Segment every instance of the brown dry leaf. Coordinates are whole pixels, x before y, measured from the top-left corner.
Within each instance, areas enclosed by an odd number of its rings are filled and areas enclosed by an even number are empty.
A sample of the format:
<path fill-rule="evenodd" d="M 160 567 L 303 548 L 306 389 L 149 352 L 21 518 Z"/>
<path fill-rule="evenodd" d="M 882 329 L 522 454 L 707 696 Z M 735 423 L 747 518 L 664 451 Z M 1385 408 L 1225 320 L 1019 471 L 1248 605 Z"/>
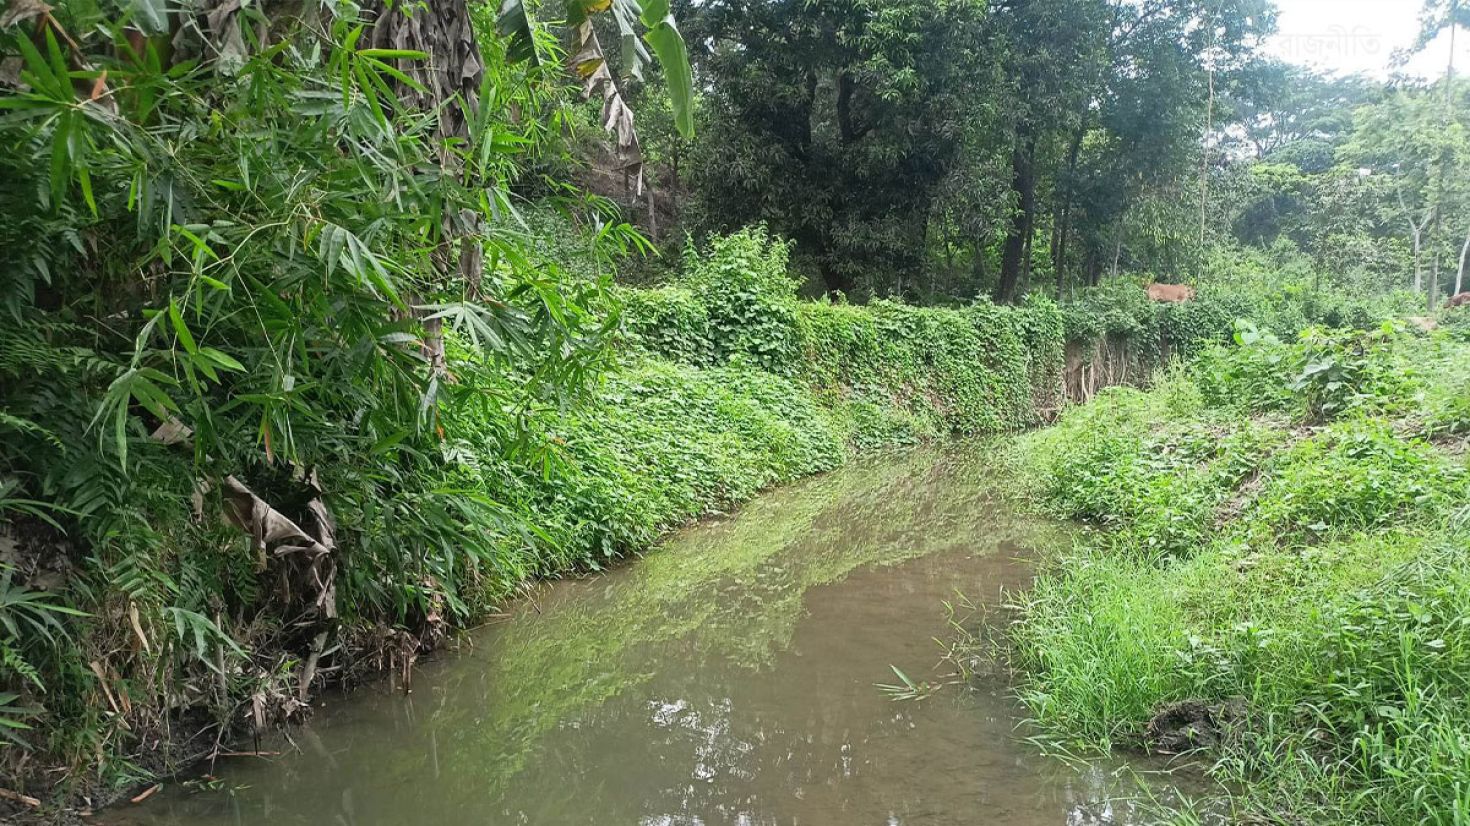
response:
<path fill-rule="evenodd" d="M 95 660 L 89 663 L 89 667 L 99 680 L 99 685 L 108 703 L 114 714 L 122 718 L 122 711 L 118 703 L 108 685 L 109 681 L 106 671 L 101 663 Z"/>
<path fill-rule="evenodd" d="M 272 507 L 232 475 L 224 479 L 225 498 L 231 522 L 250 534 L 258 552 L 270 551 L 278 555 L 296 552 L 305 552 L 315 555 L 325 555 L 331 553 L 331 548 L 306 532 L 291 519 Z M 317 498 L 309 506 L 316 517 L 318 509 L 323 516 L 326 510 Z"/>
<path fill-rule="evenodd" d="M 138 609 L 136 603 L 129 601 L 128 614 L 132 629 L 137 637 L 142 646 L 145 653 L 151 653 L 149 642 L 141 626 Z"/>
<path fill-rule="evenodd" d="M 187 442 L 193 436 L 193 430 L 176 418 L 171 416 L 150 434 L 150 439 L 161 444 L 171 446 Z M 106 74 L 105 69 L 92 92 L 92 100 L 96 100 L 98 96 L 98 91 L 105 80 Z"/>
<path fill-rule="evenodd" d="M 643 158 L 631 108 L 626 104 L 607 66 L 606 58 L 591 22 L 585 22 L 578 27 L 576 34 L 576 49 L 567 62 L 572 69 L 583 81 L 583 97 L 588 98 L 600 93 L 603 99 L 601 119 L 603 128 L 614 137 L 616 155 L 623 164 L 621 170 L 634 174 L 636 181 L 636 194 L 643 195 Z"/>
<path fill-rule="evenodd" d="M 5 29 L 34 18 L 48 16 L 53 7 L 39 0 L 11 0 L 4 13 L 0 15 L 0 29 Z"/>
<path fill-rule="evenodd" d="M 21 794 L 5 788 L 0 788 L 0 799 L 9 800 L 34 808 L 38 808 L 42 805 L 42 801 L 34 797 Z"/>

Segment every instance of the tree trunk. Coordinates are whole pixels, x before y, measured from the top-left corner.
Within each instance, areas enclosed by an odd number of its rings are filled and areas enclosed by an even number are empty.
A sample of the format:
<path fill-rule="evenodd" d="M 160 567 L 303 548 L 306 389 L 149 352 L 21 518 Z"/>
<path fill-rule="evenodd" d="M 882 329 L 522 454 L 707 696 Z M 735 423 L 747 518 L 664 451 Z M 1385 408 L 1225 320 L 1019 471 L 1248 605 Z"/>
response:
<path fill-rule="evenodd" d="M 1409 226 L 1413 250 L 1414 284 L 1413 288 L 1416 293 L 1423 289 L 1422 249 L 1422 233 L 1429 220 L 1427 215 L 1423 222 L 1416 222 L 1406 203 L 1401 189 L 1396 189 L 1395 193 L 1406 222 Z"/>
<path fill-rule="evenodd" d="M 1210 156 L 1208 142 L 1209 134 L 1213 127 L 1213 117 L 1215 98 L 1215 71 L 1212 63 L 1208 72 L 1208 94 L 1204 132 L 1201 144 L 1202 157 L 1201 162 L 1200 197 L 1199 243 L 1202 250 L 1205 244 L 1207 233 L 1207 214 L 1209 190 L 1209 162 Z"/>
<path fill-rule="evenodd" d="M 1056 276 L 1057 298 L 1061 300 L 1067 280 L 1067 268 L 1066 263 L 1068 251 L 1070 227 L 1071 206 L 1068 202 L 1062 213 L 1062 219 L 1054 262 Z"/>
<path fill-rule="evenodd" d="M 1432 315 L 1435 309 L 1440 280 L 1441 259 L 1442 253 L 1442 242 L 1440 236 L 1439 222 L 1437 218 L 1432 239 L 1434 248 L 1431 259 L 1431 268 L 1429 281 L 1427 286 L 1426 303 L 1427 313 Z"/>
<path fill-rule="evenodd" d="M 974 245 L 971 267 L 978 293 L 978 288 L 986 283 L 989 278 L 988 268 L 986 267 L 985 252 L 985 248 L 983 243 L 978 243 Z"/>
<path fill-rule="evenodd" d="M 1054 193 L 1055 202 L 1053 206 L 1052 214 L 1050 246 L 1050 259 L 1053 265 L 1053 274 L 1056 278 L 1058 295 L 1060 294 L 1062 281 L 1061 276 L 1061 269 L 1057 264 L 1059 259 L 1063 206 L 1061 202 L 1060 193 Z"/>
<path fill-rule="evenodd" d="M 646 199 L 648 214 L 648 222 L 649 238 L 654 244 L 658 244 L 658 237 L 659 233 L 658 224 L 657 207 L 655 197 L 655 189 L 651 175 L 647 187 Z"/>
<path fill-rule="evenodd" d="M 424 52 L 428 59 L 396 61 L 398 69 L 414 81 L 416 86 L 398 80 L 394 89 L 399 105 L 411 110 L 438 113 L 436 133 L 441 145 L 439 162 L 446 175 L 458 176 L 464 172 L 461 161 L 449 148 L 451 142 L 469 139 L 469 124 L 478 109 L 478 93 L 484 70 L 466 0 L 452 0 L 415 7 L 410 15 L 402 5 L 376 0 L 364 8 L 372 14 L 371 44 L 376 48 Z M 469 298 L 477 298 L 483 274 L 483 251 L 475 236 L 479 232 L 480 216 L 466 209 L 458 214 L 447 212 L 440 216 L 440 240 L 431 258 L 440 282 L 462 284 Z M 425 322 L 423 349 L 435 376 L 444 375 L 446 368 L 441 322 Z"/>
<path fill-rule="evenodd" d="M 1434 312 L 1439 284 L 1439 273 L 1441 256 L 1443 252 L 1443 238 L 1442 234 L 1443 212 L 1441 205 L 1444 199 L 1447 173 L 1453 156 L 1447 145 L 1442 153 L 1437 185 L 1439 194 L 1436 200 L 1433 239 L 1435 247 L 1433 263 L 1433 271 L 1427 305 L 1430 315 Z M 1458 25 L 1459 0 L 1451 0 L 1448 16 L 1450 32 L 1449 55 L 1445 80 L 1445 94 L 1443 127 L 1447 130 L 1454 121 L 1454 100 L 1455 50 Z M 1463 270 L 1463 262 L 1456 273 L 1456 295 Z"/>
<path fill-rule="evenodd" d="M 1412 225 L 1412 240 L 1414 275 L 1414 292 L 1420 292 L 1424 288 L 1421 250 L 1422 242 L 1422 232 L 1419 227 Z"/>
<path fill-rule="evenodd" d="M 1060 216 L 1060 227 L 1054 226 L 1055 240 L 1053 261 L 1056 277 L 1057 300 L 1061 302 L 1066 281 L 1066 263 L 1068 248 L 1072 199 L 1072 191 L 1081 144 L 1085 136 L 1085 125 L 1081 125 L 1075 130 L 1068 149 L 1066 170 L 1059 188 Z"/>
<path fill-rule="evenodd" d="M 1026 293 L 1030 288 L 1034 258 L 1034 242 L 1036 210 L 1033 208 L 1026 222 L 1024 234 L 1021 275 L 1017 291 L 1017 295 Z"/>
<path fill-rule="evenodd" d="M 1028 134 L 1030 130 L 1024 127 L 1013 152 L 1013 190 L 1017 196 L 1017 206 L 1008 229 L 1002 255 L 1001 270 L 995 293 L 996 300 L 1000 303 L 1010 303 L 1015 300 L 1017 287 L 1023 271 L 1028 244 L 1028 234 L 1033 222 L 1035 207 L 1035 178 L 1033 164 L 1034 160 L 1035 140 Z"/>
<path fill-rule="evenodd" d="M 1458 295 L 1464 292 L 1464 280 L 1466 273 L 1467 260 L 1470 260 L 1470 229 L 1467 229 L 1466 237 L 1459 258 L 1455 282 L 1454 295 Z"/>

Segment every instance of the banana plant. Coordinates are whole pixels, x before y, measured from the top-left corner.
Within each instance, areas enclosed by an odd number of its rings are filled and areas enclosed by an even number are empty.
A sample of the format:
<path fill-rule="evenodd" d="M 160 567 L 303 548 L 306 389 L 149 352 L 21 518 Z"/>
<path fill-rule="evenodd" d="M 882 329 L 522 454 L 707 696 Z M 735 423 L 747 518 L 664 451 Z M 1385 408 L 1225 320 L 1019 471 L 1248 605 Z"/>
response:
<path fill-rule="evenodd" d="M 643 6 L 635 0 L 565 0 L 565 22 L 574 34 L 567 64 L 582 81 L 584 97 L 599 93 L 603 96 L 602 126 L 616 138 L 618 154 L 627 170 L 636 172 L 641 193 L 641 155 L 631 109 L 627 106 L 606 64 L 606 58 L 591 21 L 594 14 L 610 11 L 620 32 L 623 53 L 630 60 L 629 73 L 641 79 L 644 68 L 652 63 L 649 47 L 663 68 L 673 108 L 676 128 L 686 139 L 693 136 L 693 81 L 687 46 L 671 13 L 669 0 L 647 0 Z M 502 0 L 497 17 L 496 30 L 510 41 L 506 51 L 511 60 L 540 60 L 534 45 L 533 24 L 524 0 Z M 644 30 L 641 36 L 636 32 L 640 25 Z"/>

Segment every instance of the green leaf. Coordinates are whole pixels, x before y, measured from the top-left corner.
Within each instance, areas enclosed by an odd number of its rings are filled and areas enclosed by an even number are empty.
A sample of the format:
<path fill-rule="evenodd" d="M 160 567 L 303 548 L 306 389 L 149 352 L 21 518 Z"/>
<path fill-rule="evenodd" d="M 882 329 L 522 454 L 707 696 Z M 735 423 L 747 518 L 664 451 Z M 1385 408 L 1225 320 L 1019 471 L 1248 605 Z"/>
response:
<path fill-rule="evenodd" d="M 22 73 L 22 79 L 27 81 L 37 91 L 43 93 L 54 102 L 65 102 L 70 89 L 63 90 L 65 86 L 64 78 L 55 78 L 49 63 L 41 54 L 28 37 L 18 37 L 13 40 L 20 50 L 24 59 L 25 69 Z"/>
<path fill-rule="evenodd" d="M 212 347 L 205 347 L 200 349 L 200 355 L 208 360 L 219 368 L 237 372 L 244 372 L 245 368 L 242 363 L 230 356 Z"/>
<path fill-rule="evenodd" d="M 356 51 L 359 56 L 375 58 L 409 59 L 424 60 L 429 56 L 426 52 L 414 50 L 392 49 L 369 48 Z"/>
<path fill-rule="evenodd" d="M 47 26 L 45 30 L 47 48 L 53 74 L 59 83 L 64 83 L 69 89 L 70 81 L 70 74 L 67 64 L 66 56 L 56 35 L 55 27 Z"/>
<path fill-rule="evenodd" d="M 52 147 L 50 169 L 50 191 L 53 208 L 59 208 L 70 176 L 68 148 L 70 143 L 67 134 L 72 125 L 72 119 L 68 114 L 64 114 L 57 119 L 56 131 L 52 138 Z"/>
<path fill-rule="evenodd" d="M 399 69 L 379 60 L 370 60 L 368 62 L 376 72 L 388 75 L 407 87 L 421 93 L 426 93 L 427 89 L 419 82 Z"/>
<path fill-rule="evenodd" d="M 644 38 L 652 47 L 664 69 L 675 117 L 675 123 L 679 133 L 687 139 L 694 135 L 693 112 L 694 91 L 692 73 L 686 44 L 671 16 L 665 16 L 663 20 L 646 32 Z"/>
<path fill-rule="evenodd" d="M 98 216 L 98 208 L 94 198 L 90 173 L 86 166 L 79 166 L 77 169 L 77 175 L 84 199 L 94 217 Z"/>
<path fill-rule="evenodd" d="M 670 0 L 648 0 L 642 4 L 642 12 L 640 18 L 646 27 L 651 29 L 664 20 L 670 13 Z"/>
<path fill-rule="evenodd" d="M 181 313 L 175 300 L 171 298 L 168 307 L 168 316 L 181 344 L 188 353 L 195 354 L 199 352 L 196 342 L 184 321 Z"/>
<path fill-rule="evenodd" d="M 502 0 L 497 13 L 495 27 L 500 35 L 509 39 L 507 46 L 507 60 L 513 63 L 529 60 L 534 63 L 540 63 L 535 51 L 534 37 L 531 20 L 523 0 Z"/>
<path fill-rule="evenodd" d="M 134 19 L 147 34 L 166 34 L 169 30 L 167 4 L 167 0 L 135 0 L 132 4 L 134 13 Z"/>
<path fill-rule="evenodd" d="M 186 354 L 186 360 L 182 363 L 191 387 L 195 388 L 196 392 L 200 392 L 193 376 L 193 371 L 196 369 L 201 372 L 211 381 L 218 383 L 219 377 L 214 365 L 207 359 L 198 354 Z"/>

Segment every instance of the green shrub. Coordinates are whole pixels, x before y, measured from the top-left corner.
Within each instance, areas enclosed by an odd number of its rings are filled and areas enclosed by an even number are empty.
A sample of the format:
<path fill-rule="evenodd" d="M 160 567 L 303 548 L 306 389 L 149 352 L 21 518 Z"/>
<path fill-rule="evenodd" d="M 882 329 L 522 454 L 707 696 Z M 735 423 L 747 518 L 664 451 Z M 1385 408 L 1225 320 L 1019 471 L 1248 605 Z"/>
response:
<path fill-rule="evenodd" d="M 1212 345 L 1199 350 L 1191 368 L 1207 404 L 1244 413 L 1286 411 L 1308 421 L 1318 422 L 1354 412 L 1388 412 L 1391 406 L 1402 406 L 1412 399 L 1413 374 L 1405 362 L 1398 327 L 1388 322 L 1369 330 L 1330 330 L 1309 326 L 1291 343 L 1284 343 L 1272 333 L 1259 331 L 1250 321 L 1237 320 L 1234 345 Z"/>
<path fill-rule="evenodd" d="M 1258 306 L 1252 302 L 1250 296 L 1234 292 L 1222 293 L 1206 291 L 1196 301 L 1165 305 L 1161 310 L 1161 330 L 1179 355 L 1189 357 L 1214 344 L 1224 344 L 1232 341 L 1237 320 L 1251 319 L 1258 311 Z"/>
<path fill-rule="evenodd" d="M 1075 301 L 1064 307 L 1064 331 L 1068 341 L 1091 341 L 1104 336 L 1114 336 L 1141 342 L 1159 342 L 1161 306 L 1151 301 L 1142 283 L 1131 278 L 1109 282 L 1085 292 Z"/>
<path fill-rule="evenodd" d="M 1424 391 L 1425 421 L 1425 434 L 1438 439 L 1446 436 L 1463 437 L 1470 436 L 1470 365 L 1438 358 L 1426 368 L 1437 371 L 1436 380 L 1428 383 Z"/>
<path fill-rule="evenodd" d="M 1467 305 L 1446 310 L 1441 317 L 1440 326 L 1450 336 L 1461 342 L 1470 342 L 1470 305 Z"/>
<path fill-rule="evenodd" d="M 1301 396 L 1308 416 L 1320 420 L 1358 409 L 1382 410 L 1384 405 L 1403 396 L 1400 390 L 1400 368 L 1392 361 L 1394 338 L 1397 332 L 1393 322 L 1385 322 L 1377 328 L 1367 331 L 1331 331 L 1315 327 L 1304 330 L 1300 336 L 1296 374 L 1289 388 Z"/>
<path fill-rule="evenodd" d="M 1438 519 L 1467 493 L 1464 470 L 1428 445 L 1398 437 L 1387 421 L 1366 419 L 1338 424 L 1293 446 L 1275 463 L 1259 496 L 1254 500 L 1250 516 L 1262 527 L 1280 537 L 1299 540 Z"/>
<path fill-rule="evenodd" d="M 795 325 L 797 283 L 788 272 L 790 244 L 771 237 L 762 227 L 714 237 L 703 254 L 687 253 L 680 284 L 691 290 L 705 307 L 708 321 L 708 334 L 716 362 L 748 364 L 779 373 L 791 373 L 800 354 Z"/>
<path fill-rule="evenodd" d="M 1294 398 L 1289 386 L 1292 376 L 1291 365 L 1294 358 L 1289 348 L 1272 334 L 1259 332 L 1249 321 L 1238 321 L 1233 345 L 1218 345 L 1201 349 L 1191 365 L 1191 370 L 1206 404 L 1215 408 L 1247 413 L 1284 410 L 1292 404 Z"/>
<path fill-rule="evenodd" d="M 1167 373 L 1152 391 L 1113 390 L 1064 415 L 1055 428 L 1022 438 L 1015 449 L 1030 487 L 1057 513 L 1089 519 L 1104 529 L 1081 534 L 1078 547 L 1048 559 L 1032 591 L 1021 596 L 1014 652 L 1026 675 L 1020 692 L 1048 736 L 1092 746 L 1151 746 L 1150 720 L 1173 703 L 1189 700 L 1228 719 L 1214 754 L 1214 770 L 1242 798 L 1237 807 L 1303 822 L 1460 823 L 1470 808 L 1465 779 L 1470 773 L 1470 562 L 1463 525 L 1470 486 L 1463 460 L 1415 434 L 1445 436 L 1459 419 L 1470 351 L 1446 340 L 1409 339 L 1386 329 L 1308 334 L 1290 345 L 1244 324 L 1234 346 L 1209 345 L 1188 368 Z M 1336 362 L 1331 369 L 1305 369 L 1325 359 Z"/>
<path fill-rule="evenodd" d="M 656 289 L 620 289 L 616 294 L 622 305 L 625 330 L 632 346 L 680 363 L 707 367 L 715 362 L 716 350 L 712 340 L 708 307 L 694 292 L 684 287 L 670 286 Z"/>
<path fill-rule="evenodd" d="M 1048 507 L 1060 515 L 1119 530 L 1116 549 L 1149 557 L 1190 555 L 1208 542 L 1214 513 L 1230 490 L 1221 480 L 1238 480 L 1253 471 L 1266 453 L 1261 446 L 1268 440 L 1261 430 L 1244 423 L 1207 420 L 1182 424 L 1169 423 L 1169 417 L 1198 407 L 1198 391 L 1187 375 L 1168 374 L 1153 393 L 1121 388 L 1105 390 L 1089 404 L 1068 411 L 1055 427 L 1024 440 L 1022 449 L 1039 494 Z"/>

